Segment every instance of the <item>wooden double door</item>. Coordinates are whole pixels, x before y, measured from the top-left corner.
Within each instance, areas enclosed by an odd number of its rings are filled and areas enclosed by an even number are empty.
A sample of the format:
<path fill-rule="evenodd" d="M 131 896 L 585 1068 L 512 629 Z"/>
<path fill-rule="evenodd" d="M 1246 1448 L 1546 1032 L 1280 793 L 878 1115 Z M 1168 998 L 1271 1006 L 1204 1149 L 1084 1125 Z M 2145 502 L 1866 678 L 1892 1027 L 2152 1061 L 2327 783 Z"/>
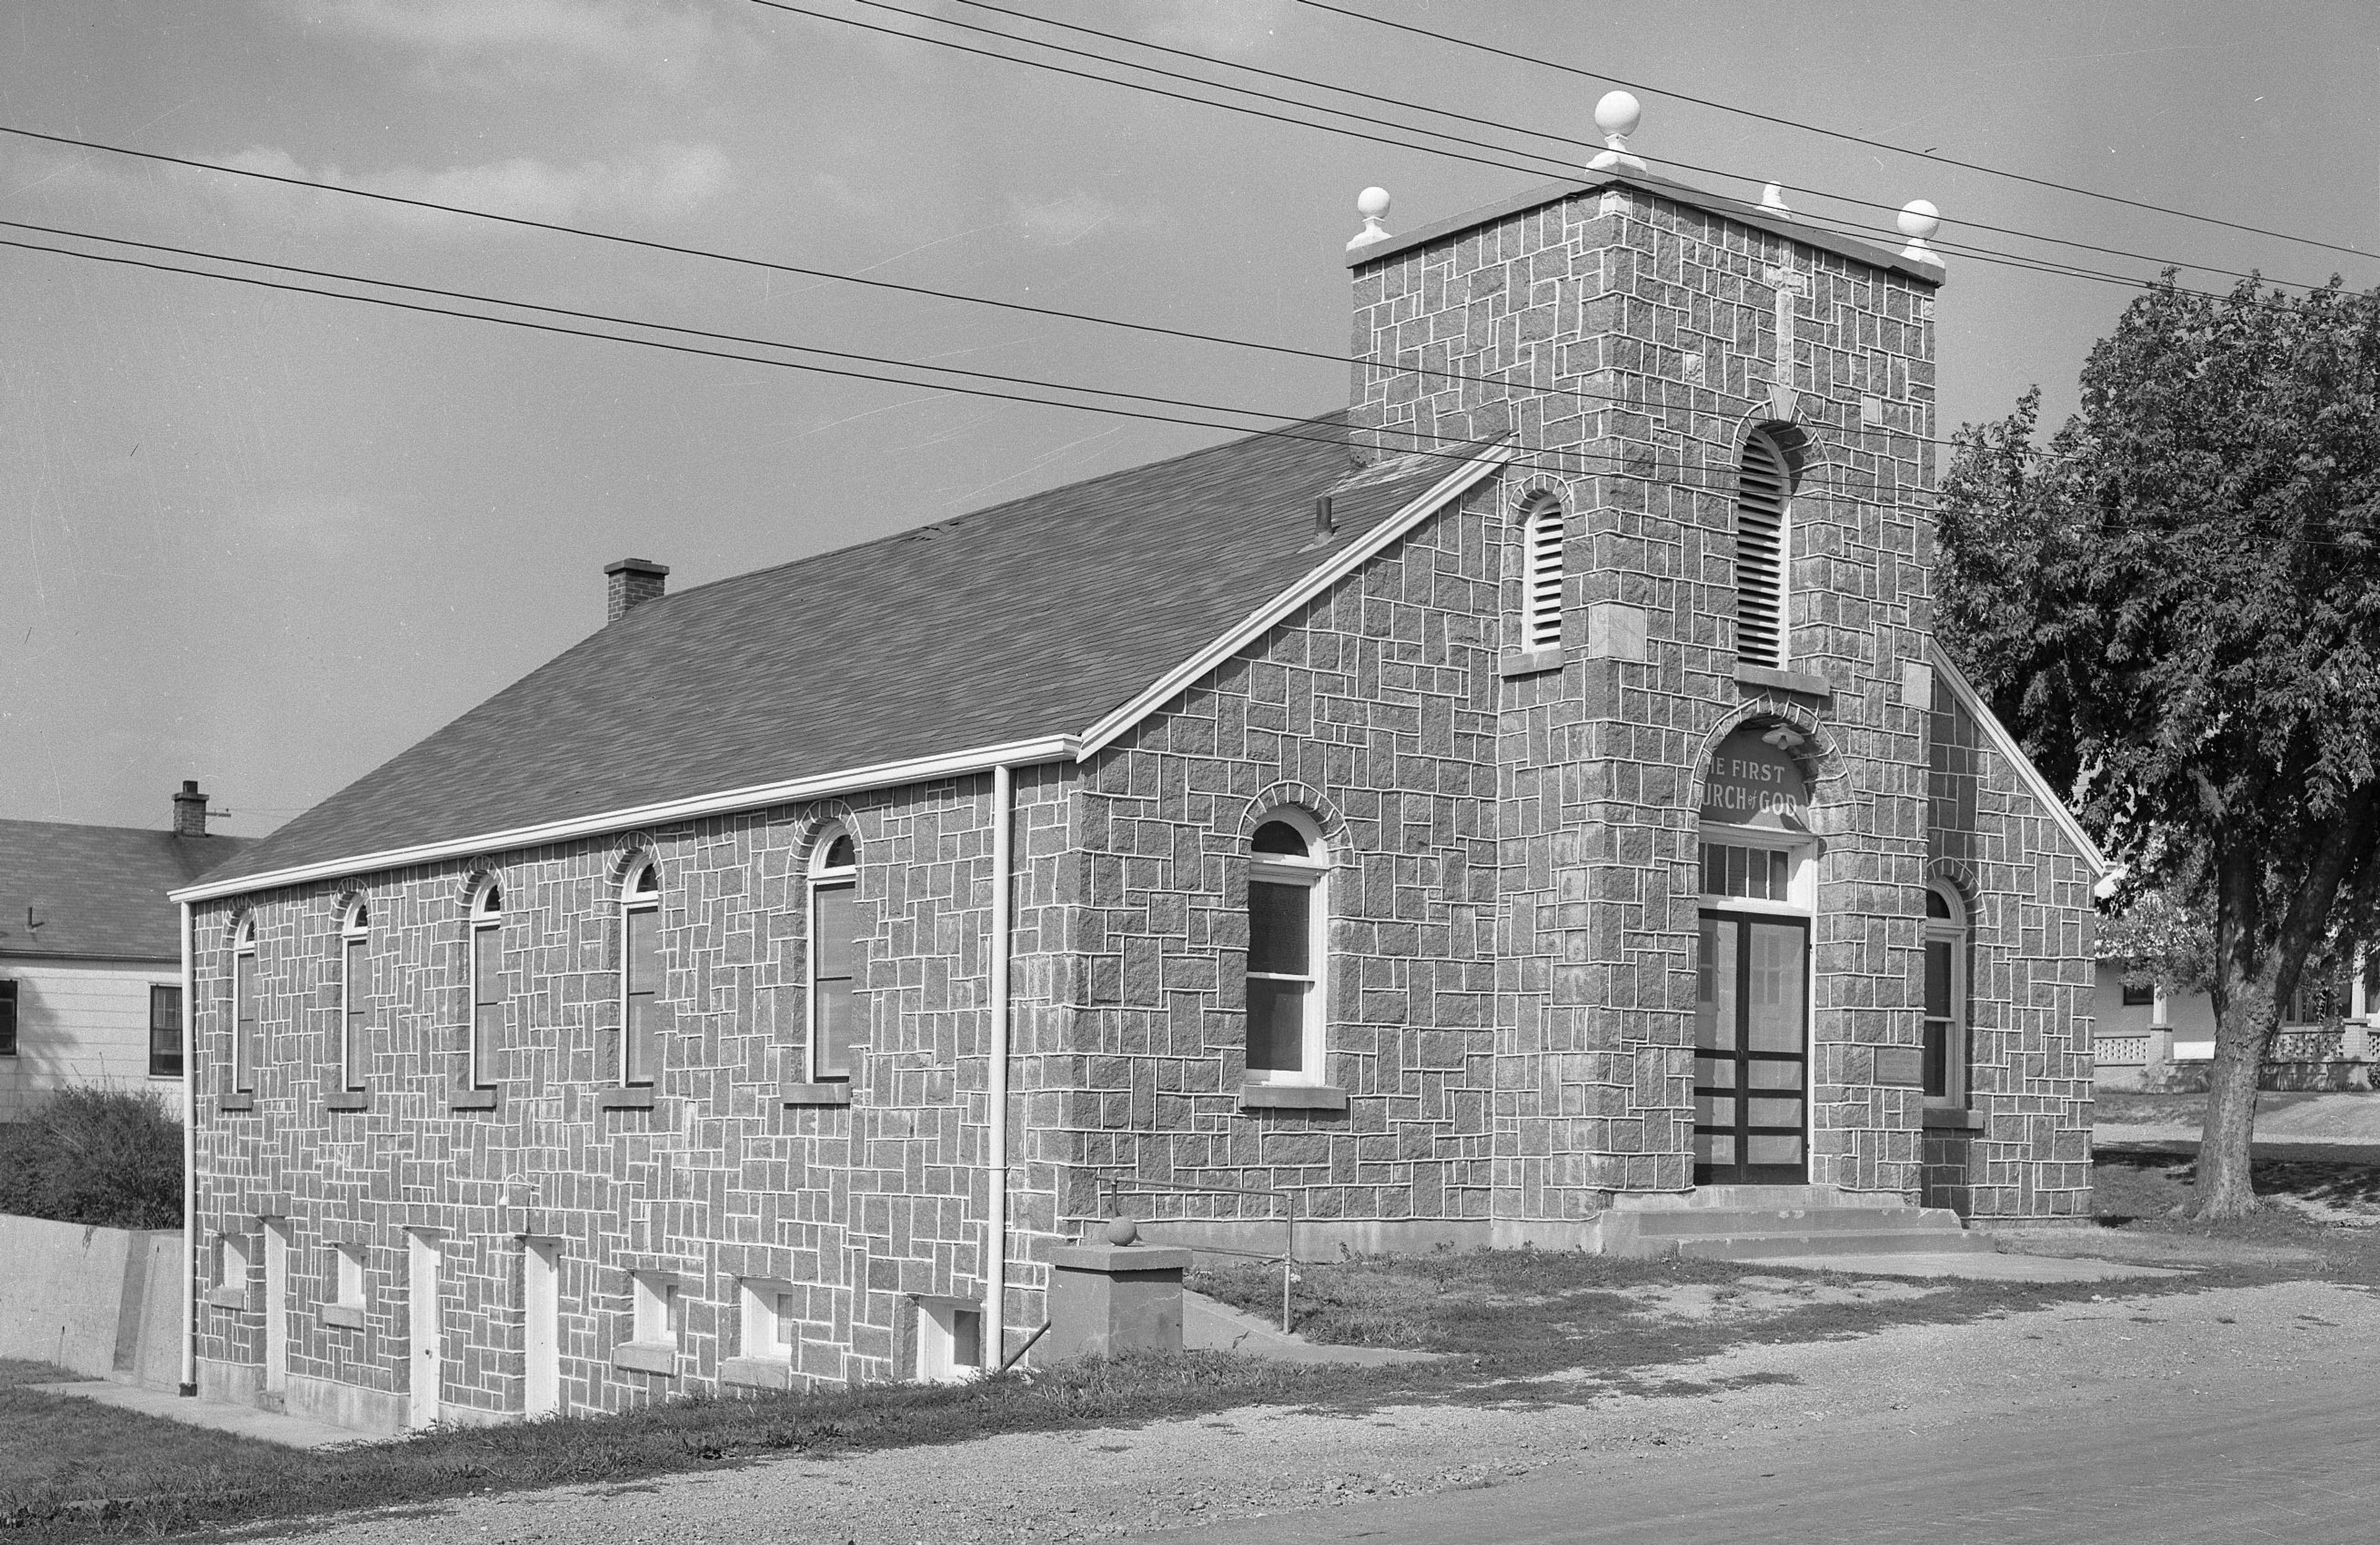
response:
<path fill-rule="evenodd" d="M 1695 1184 L 1806 1184 L 1808 1176 L 1807 1150 L 1809 924 L 1806 919 L 1706 910 L 1701 914 L 1696 1026 Z"/>

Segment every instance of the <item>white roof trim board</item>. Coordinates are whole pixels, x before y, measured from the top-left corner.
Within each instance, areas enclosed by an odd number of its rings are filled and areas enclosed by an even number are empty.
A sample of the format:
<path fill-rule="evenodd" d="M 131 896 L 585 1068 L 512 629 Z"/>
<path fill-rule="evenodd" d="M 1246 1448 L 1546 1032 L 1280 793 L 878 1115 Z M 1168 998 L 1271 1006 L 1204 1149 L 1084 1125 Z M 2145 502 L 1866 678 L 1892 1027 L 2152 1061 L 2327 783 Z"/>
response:
<path fill-rule="evenodd" d="M 2093 869 L 2095 879 L 2107 875 L 2113 867 L 2083 829 L 2064 800 L 2051 787 L 1937 642 L 1929 637 L 1927 643 L 1928 658 L 1934 668 L 1944 675 L 1951 689 L 1977 721 L 1997 751 L 2010 764 L 2018 778 L 2049 812 L 2052 821 Z"/>
<path fill-rule="evenodd" d="M 677 821 L 987 772 L 999 765 L 1022 766 L 1066 759 L 1075 754 L 1076 736 L 1052 736 L 797 779 L 316 863 L 169 891 L 171 901 L 196 902 L 349 874 L 381 871 L 482 853 L 520 849 Z"/>

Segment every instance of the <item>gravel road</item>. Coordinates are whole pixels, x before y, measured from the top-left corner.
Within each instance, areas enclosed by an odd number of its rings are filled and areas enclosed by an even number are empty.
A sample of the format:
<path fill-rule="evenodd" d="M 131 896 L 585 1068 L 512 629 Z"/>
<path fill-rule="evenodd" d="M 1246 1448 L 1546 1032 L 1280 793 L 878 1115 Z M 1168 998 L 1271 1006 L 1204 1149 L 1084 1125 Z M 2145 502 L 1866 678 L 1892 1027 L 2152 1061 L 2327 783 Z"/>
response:
<path fill-rule="evenodd" d="M 743 1542 L 902 1545 L 961 1541 L 1098 1539 L 1422 1492 L 1488 1486 L 1581 1463 L 1669 1463 L 1700 1446 L 1856 1445 L 1861 1436 L 2074 1416 L 2118 1403 L 2148 1402 L 2184 1423 L 2199 1392 L 2264 1382 L 2281 1392 L 2305 1371 L 2380 1356 L 2380 1307 L 2368 1288 L 2302 1283 L 2131 1296 L 2113 1288 L 2101 1299 L 1961 1325 L 1908 1327 L 1852 1340 L 1789 1345 L 1751 1344 L 1669 1372 L 1694 1380 L 1784 1379 L 1700 1394 L 1597 1396 L 1584 1402 L 1397 1405 L 1342 1415 L 1264 1406 L 1134 1428 L 992 1438 L 951 1447 L 778 1461 L 744 1469 L 498 1497 L 330 1520 L 286 1521 L 234 1531 L 242 1539 L 298 1533 L 336 1545 L 527 1545 L 533 1541 Z"/>

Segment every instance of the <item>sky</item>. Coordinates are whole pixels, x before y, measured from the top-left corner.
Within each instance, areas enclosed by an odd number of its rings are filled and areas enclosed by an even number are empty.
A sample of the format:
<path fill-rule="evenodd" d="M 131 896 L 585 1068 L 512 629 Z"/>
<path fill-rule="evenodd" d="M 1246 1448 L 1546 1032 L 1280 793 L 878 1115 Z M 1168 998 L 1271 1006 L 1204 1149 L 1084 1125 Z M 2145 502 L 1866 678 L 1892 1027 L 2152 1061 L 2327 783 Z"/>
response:
<path fill-rule="evenodd" d="M 2178 261 L 2189 284 L 2228 286 L 2225 270 L 2380 286 L 2380 35 L 2370 0 L 1926 4 L 1605 4 L 1598 0 L 1346 0 L 1349 6 L 1523 55 L 1500 58 L 1286 0 L 999 0 L 1010 9 L 1488 122 L 1462 124 L 1046 27 L 959 0 L 795 0 L 817 17 L 724 0 L 0 0 L 0 125 L 882 280 L 1342 355 L 1349 334 L 1345 244 L 1363 187 L 1390 189 L 1391 231 L 1436 221 L 1543 181 L 1614 79 L 1633 84 L 1645 112 L 1632 148 L 1666 175 L 1738 194 L 1777 179 L 1797 209 L 1867 220 L 1921 196 L 1943 211 L 1942 240 L 2077 262 L 2134 283 Z M 199 778 L 232 834 L 266 833 L 599 627 L 608 561 L 633 554 L 669 564 L 673 591 L 1220 441 L 1229 432 L 698 357 L 0 248 L 0 817 L 161 827 L 179 780 Z M 650 251 L 0 135 L 0 219 L 720 333 L 1172 397 L 1291 420 L 1344 406 L 1346 367 Z M 2054 422 L 2072 408 L 2075 371 L 2132 290 L 1952 252 L 1937 320 L 1942 428 L 2002 415 L 2036 382 Z M 963 21 L 1495 141 L 1475 160 L 1293 125 L 993 60 L 827 18 L 1096 67 L 954 29 Z M 2231 230 L 1827 137 L 1806 125 L 2274 233 Z M 127 251 L 0 227 L 0 239 Z"/>

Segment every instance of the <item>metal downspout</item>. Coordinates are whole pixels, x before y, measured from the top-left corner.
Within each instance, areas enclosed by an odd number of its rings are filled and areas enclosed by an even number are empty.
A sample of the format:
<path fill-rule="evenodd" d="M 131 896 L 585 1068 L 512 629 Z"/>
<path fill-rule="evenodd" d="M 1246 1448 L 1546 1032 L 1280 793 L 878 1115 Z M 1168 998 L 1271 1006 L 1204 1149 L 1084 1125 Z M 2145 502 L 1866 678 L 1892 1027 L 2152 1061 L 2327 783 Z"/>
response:
<path fill-rule="evenodd" d="M 1007 1281 L 1008 1068 L 1010 1044 L 1010 962 L 1014 790 L 1012 767 L 1002 764 L 993 767 L 993 884 L 990 924 L 990 1040 L 987 1085 L 989 1125 L 987 1138 L 986 1284 L 981 1365 L 988 1372 L 1005 1367 L 1004 1303 Z"/>
<path fill-rule="evenodd" d="M 194 924 L 190 903 L 180 905 L 183 1169 L 183 1208 L 184 1259 L 180 1283 L 182 1339 L 178 1393 L 194 1397 L 198 1392 L 196 1373 L 196 1329 L 198 1252 L 196 1191 L 196 1101 Z"/>

